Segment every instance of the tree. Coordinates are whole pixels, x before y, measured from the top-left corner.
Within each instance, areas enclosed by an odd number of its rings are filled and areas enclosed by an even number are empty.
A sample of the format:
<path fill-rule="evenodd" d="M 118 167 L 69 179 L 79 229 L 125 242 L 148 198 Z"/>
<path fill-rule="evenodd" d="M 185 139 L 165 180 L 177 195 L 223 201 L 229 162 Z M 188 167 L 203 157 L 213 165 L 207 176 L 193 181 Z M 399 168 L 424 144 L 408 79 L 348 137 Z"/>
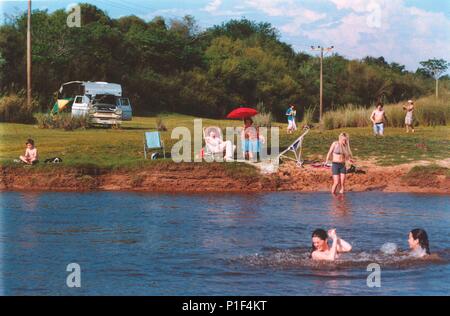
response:
<path fill-rule="evenodd" d="M 390 67 L 393 71 L 401 73 L 405 72 L 405 66 L 395 62 L 392 62 L 390 65 Z"/>
<path fill-rule="evenodd" d="M 83 19 L 81 28 L 68 28 L 66 22 L 68 13 L 64 10 L 49 11 L 33 10 L 33 81 L 34 95 L 38 100 L 42 109 L 49 107 L 55 103 L 51 99 L 61 83 L 74 80 L 104 81 L 121 83 L 125 93 L 131 100 L 135 114 L 145 114 L 169 111 L 206 117 L 222 117 L 235 106 L 244 104 L 252 106 L 262 102 L 275 118 L 283 120 L 286 106 L 291 103 L 298 104 L 300 112 L 307 109 L 314 109 L 319 102 L 318 58 L 304 52 L 297 52 L 287 43 L 281 41 L 278 31 L 268 23 L 259 23 L 245 19 L 231 20 L 221 25 L 201 30 L 192 16 L 174 20 L 156 16 L 151 22 L 135 16 L 127 16 L 116 19 L 108 17 L 107 13 L 90 4 L 82 4 Z M 389 63 L 382 57 L 367 57 L 362 60 L 349 60 L 336 54 L 324 59 L 325 109 L 336 108 L 350 103 L 367 106 L 381 99 L 394 102 L 431 93 L 434 88 L 433 76 L 425 69 L 412 73 L 405 70 L 403 64 Z M 0 95 L 26 90 L 26 38 L 27 13 L 12 17 L 0 25 Z M 441 75 L 439 84 L 449 86 L 450 82 Z"/>
<path fill-rule="evenodd" d="M 0 53 L 0 82 L 2 79 L 2 71 L 1 71 L 3 67 L 6 63 L 6 61 L 3 57 L 1 51 Z"/>
<path fill-rule="evenodd" d="M 450 64 L 446 61 L 443 59 L 428 59 L 430 60 L 420 62 L 420 63 L 423 68 L 418 72 L 422 72 L 427 73 L 431 76 L 436 80 L 436 97 L 438 97 L 438 85 L 439 79 L 447 70 Z"/>

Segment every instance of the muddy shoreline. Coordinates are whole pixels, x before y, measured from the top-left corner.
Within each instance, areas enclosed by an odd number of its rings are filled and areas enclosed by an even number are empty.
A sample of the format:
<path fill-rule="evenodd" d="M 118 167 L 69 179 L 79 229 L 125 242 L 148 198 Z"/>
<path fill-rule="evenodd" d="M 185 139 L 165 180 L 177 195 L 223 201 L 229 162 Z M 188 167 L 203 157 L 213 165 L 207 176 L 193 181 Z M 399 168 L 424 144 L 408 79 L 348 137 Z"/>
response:
<path fill-rule="evenodd" d="M 231 173 L 222 166 L 199 164 L 173 164 L 169 166 L 154 166 L 131 171 L 63 168 L 30 171 L 29 167 L 1 167 L 0 191 L 42 191 L 71 192 L 106 191 L 121 191 L 167 193 L 245 193 L 287 191 L 310 192 L 329 192 L 332 180 L 330 170 L 326 168 L 314 168 L 308 165 L 303 168 L 297 167 L 293 164 L 287 163 L 281 165 L 279 170 L 275 173 L 270 175 Z M 366 173 L 356 174 L 348 174 L 347 178 L 346 191 L 351 192 L 378 191 L 441 194 L 450 194 L 450 179 L 444 175 L 429 175 L 422 178 L 411 178 L 405 177 L 412 166 L 405 166 L 383 167 L 368 164 L 360 169 Z"/>

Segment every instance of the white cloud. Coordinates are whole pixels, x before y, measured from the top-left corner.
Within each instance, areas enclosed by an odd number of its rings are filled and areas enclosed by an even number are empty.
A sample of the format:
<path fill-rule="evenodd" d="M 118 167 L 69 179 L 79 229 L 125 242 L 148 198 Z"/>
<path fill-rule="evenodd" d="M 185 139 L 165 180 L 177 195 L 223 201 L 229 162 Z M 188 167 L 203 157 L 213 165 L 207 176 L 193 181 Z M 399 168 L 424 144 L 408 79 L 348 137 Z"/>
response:
<path fill-rule="evenodd" d="M 222 4 L 222 0 L 212 0 L 207 6 L 202 9 L 205 11 L 211 13 L 217 11 Z"/>
<path fill-rule="evenodd" d="M 291 35 L 300 35 L 300 26 L 315 22 L 325 18 L 327 14 L 314 11 L 301 6 L 292 0 L 247 0 L 246 4 L 261 11 L 270 16 L 275 17 L 286 17 L 289 22 L 280 26 L 281 31 Z"/>
<path fill-rule="evenodd" d="M 243 16 L 246 12 L 244 9 L 247 7 L 240 5 L 236 6 L 231 9 L 225 10 L 221 10 L 220 7 L 222 6 L 223 2 L 222 0 L 213 0 L 209 3 L 202 9 L 201 10 L 206 12 L 214 16 L 239 17 L 238 16 Z"/>
<path fill-rule="evenodd" d="M 413 7 L 406 7 L 403 0 L 396 0 L 386 1 L 380 0 L 368 2 L 357 0 L 330 0 L 339 9 L 347 9 L 351 11 L 340 19 L 338 24 L 331 27 L 324 25 L 307 32 L 301 31 L 302 35 L 312 40 L 321 42 L 325 45 L 334 45 L 337 52 L 352 58 L 361 58 L 367 55 L 376 56 L 383 56 L 389 61 L 404 64 L 411 70 L 415 70 L 418 66 L 420 61 L 435 57 L 450 60 L 450 21 L 443 13 L 429 12 Z M 379 18 L 379 24 L 375 28 L 372 17 Z M 375 12 L 378 7 L 379 12 Z"/>
<path fill-rule="evenodd" d="M 379 1 L 375 0 L 368 0 L 370 1 L 364 0 L 329 0 L 336 5 L 337 9 L 341 10 L 344 9 L 349 9 L 355 12 L 365 12 L 369 10 L 366 8 L 374 3 L 378 4 L 382 2 L 383 2 L 383 0 Z"/>

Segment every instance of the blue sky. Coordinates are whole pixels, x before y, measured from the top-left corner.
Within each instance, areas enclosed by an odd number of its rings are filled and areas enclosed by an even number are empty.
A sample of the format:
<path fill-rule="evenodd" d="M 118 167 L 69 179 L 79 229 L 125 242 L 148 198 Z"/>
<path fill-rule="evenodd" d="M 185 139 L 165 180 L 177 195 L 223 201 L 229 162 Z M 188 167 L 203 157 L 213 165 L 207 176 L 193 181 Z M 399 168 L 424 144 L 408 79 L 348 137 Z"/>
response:
<path fill-rule="evenodd" d="M 251 20 L 269 22 L 279 30 L 282 40 L 290 44 L 297 51 L 309 52 L 310 45 L 336 46 L 334 51 L 349 58 L 361 58 L 367 55 L 378 57 L 383 56 L 390 62 L 396 62 L 406 65 L 407 69 L 415 71 L 420 61 L 432 58 L 443 58 L 450 61 L 450 1 L 446 0 L 189 0 L 185 1 L 167 0 L 162 1 L 150 0 L 146 1 L 138 0 L 84 0 L 108 12 L 109 16 L 116 17 L 134 14 L 148 20 L 158 15 L 171 19 L 183 17 L 188 14 L 194 16 L 201 27 L 205 28 L 235 18 L 245 17 Z M 0 0 L 0 17 L 4 14 L 16 14 L 27 9 L 27 2 L 21 0 Z M 53 10 L 64 8 L 78 1 L 54 0 L 33 0 L 33 8 Z"/>

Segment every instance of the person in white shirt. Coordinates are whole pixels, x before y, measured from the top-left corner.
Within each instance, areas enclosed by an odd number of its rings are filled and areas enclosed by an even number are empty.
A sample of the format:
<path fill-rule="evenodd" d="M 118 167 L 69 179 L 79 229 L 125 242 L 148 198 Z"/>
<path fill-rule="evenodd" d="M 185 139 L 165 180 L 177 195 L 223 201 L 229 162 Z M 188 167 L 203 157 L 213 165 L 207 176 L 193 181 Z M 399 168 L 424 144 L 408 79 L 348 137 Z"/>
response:
<path fill-rule="evenodd" d="M 211 131 L 207 137 L 205 139 L 206 144 L 207 142 L 208 147 L 214 154 L 217 153 L 222 153 L 225 149 L 225 161 L 233 160 L 233 146 L 232 142 L 228 140 L 224 141 L 218 137 L 217 136 L 215 131 Z"/>
<path fill-rule="evenodd" d="M 403 108 L 406 112 L 405 120 L 406 132 L 409 133 L 409 129 L 411 129 L 413 133 L 415 132 L 414 127 L 413 120 L 414 106 L 414 102 L 411 100 L 409 100 L 407 105 L 404 105 Z"/>

